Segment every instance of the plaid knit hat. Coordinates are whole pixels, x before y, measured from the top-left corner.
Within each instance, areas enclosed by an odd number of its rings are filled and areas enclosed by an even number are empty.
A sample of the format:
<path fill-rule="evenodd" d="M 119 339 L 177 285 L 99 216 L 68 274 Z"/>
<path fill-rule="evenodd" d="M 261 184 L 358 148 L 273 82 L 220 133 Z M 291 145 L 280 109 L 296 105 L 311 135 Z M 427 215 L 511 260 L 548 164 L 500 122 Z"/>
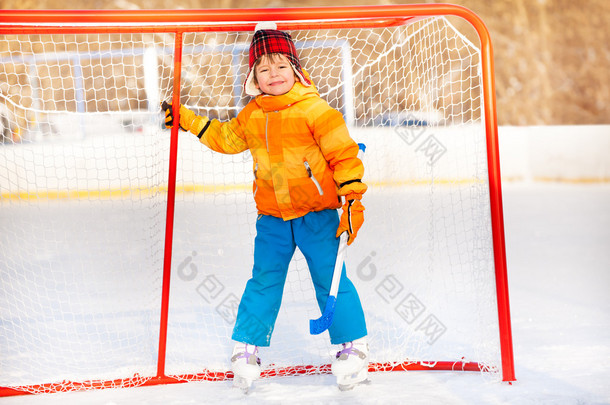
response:
<path fill-rule="evenodd" d="M 289 34 L 278 30 L 276 24 L 271 22 L 258 23 L 249 49 L 249 69 L 244 87 L 247 95 L 256 96 L 263 93 L 254 85 L 254 76 L 253 67 L 256 61 L 263 55 L 279 53 L 287 57 L 295 73 L 303 85 L 310 86 L 311 82 L 308 77 L 304 74 L 299 60 L 297 55 L 296 48 Z"/>

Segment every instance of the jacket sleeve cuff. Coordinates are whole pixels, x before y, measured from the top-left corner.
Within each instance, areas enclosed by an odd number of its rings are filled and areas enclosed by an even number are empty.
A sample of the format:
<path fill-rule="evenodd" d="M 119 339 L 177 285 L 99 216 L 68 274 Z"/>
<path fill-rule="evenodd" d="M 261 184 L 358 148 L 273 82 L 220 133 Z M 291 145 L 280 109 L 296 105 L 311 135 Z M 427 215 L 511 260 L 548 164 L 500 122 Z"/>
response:
<path fill-rule="evenodd" d="M 367 189 L 367 185 L 363 183 L 360 179 L 356 179 L 358 180 L 353 180 L 345 182 L 340 185 L 338 193 L 340 196 L 344 196 L 350 200 L 349 196 L 353 194 L 355 199 L 360 199 Z"/>
<path fill-rule="evenodd" d="M 210 120 L 206 117 L 201 116 L 197 116 L 193 121 L 191 124 L 190 128 L 190 132 L 197 136 L 199 138 L 200 138 L 210 125 Z"/>

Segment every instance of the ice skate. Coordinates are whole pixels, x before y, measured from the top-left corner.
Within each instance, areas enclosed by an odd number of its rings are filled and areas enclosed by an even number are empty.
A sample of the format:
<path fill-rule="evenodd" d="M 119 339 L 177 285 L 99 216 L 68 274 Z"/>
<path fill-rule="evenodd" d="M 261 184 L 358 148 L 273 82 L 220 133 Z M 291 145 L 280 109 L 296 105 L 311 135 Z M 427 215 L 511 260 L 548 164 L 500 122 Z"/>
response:
<path fill-rule="evenodd" d="M 351 389 L 356 385 L 367 381 L 368 373 L 368 355 L 369 351 L 366 337 L 360 339 L 342 344 L 343 349 L 336 354 L 336 357 L 330 369 L 337 379 L 337 384 L 341 390 L 347 390 Z"/>
<path fill-rule="evenodd" d="M 253 382 L 259 378 L 261 373 L 260 360 L 258 356 L 258 346 L 241 343 L 237 343 L 234 347 L 231 359 L 232 365 L 232 370 L 234 374 L 233 386 L 239 388 L 246 393 L 249 391 L 252 386 Z"/>

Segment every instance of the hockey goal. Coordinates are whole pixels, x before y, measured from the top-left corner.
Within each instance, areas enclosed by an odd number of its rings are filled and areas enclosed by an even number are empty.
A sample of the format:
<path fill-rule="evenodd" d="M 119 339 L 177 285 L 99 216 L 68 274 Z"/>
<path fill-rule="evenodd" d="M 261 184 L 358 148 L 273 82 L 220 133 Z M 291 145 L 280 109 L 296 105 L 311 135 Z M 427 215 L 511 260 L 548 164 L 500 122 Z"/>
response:
<path fill-rule="evenodd" d="M 242 10 L 84 11 L 4 10 L 0 24 L 0 110 L 3 134 L 0 151 L 0 395 L 232 378 L 229 363 L 232 326 L 240 296 L 251 271 L 256 211 L 252 196 L 252 160 L 249 154 L 221 155 L 209 151 L 191 135 L 163 129 L 159 101 L 171 99 L 203 114 L 228 121 L 248 102 L 243 90 L 248 48 L 255 23 L 268 19 L 292 34 L 304 67 L 310 73 L 322 96 L 344 115 L 353 139 L 366 145 L 364 181 L 371 186 L 364 199 L 366 222 L 347 255 L 348 274 L 359 290 L 367 318 L 371 351 L 371 371 L 404 370 L 470 370 L 507 382 L 514 379 L 503 226 L 491 44 L 485 26 L 472 12 L 458 6 L 428 5 Z M 308 322 L 320 316 L 304 259 L 298 251 L 292 262 L 271 347 L 261 350 L 265 377 L 327 372 L 334 351 L 326 334 L 309 336 Z"/>

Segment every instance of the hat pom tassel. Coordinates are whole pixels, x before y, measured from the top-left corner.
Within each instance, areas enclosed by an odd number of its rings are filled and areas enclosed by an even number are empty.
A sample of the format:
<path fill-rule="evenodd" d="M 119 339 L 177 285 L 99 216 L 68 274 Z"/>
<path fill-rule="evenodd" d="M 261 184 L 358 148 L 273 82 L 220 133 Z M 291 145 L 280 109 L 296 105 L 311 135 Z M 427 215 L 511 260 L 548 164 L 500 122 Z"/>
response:
<path fill-rule="evenodd" d="M 265 21 L 263 22 L 259 22 L 255 27 L 255 32 L 261 30 L 277 30 L 277 24 L 271 21 Z"/>

